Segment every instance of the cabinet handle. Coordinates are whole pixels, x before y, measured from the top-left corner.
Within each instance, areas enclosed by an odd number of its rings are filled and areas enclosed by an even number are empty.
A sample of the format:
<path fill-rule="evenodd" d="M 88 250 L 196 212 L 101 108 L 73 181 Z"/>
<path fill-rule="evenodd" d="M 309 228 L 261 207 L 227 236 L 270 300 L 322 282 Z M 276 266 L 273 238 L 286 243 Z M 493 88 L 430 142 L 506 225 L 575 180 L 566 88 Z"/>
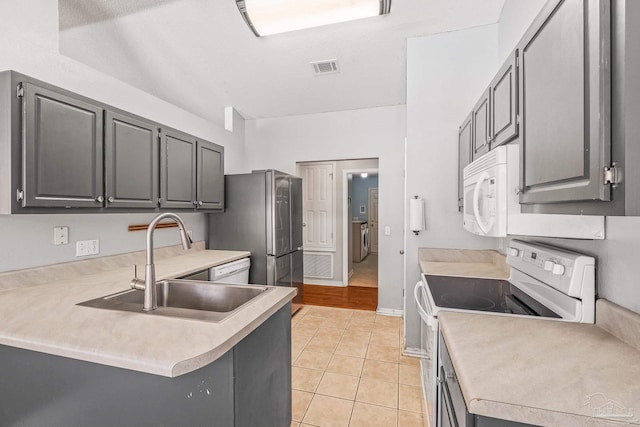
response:
<path fill-rule="evenodd" d="M 107 203 L 113 203 L 115 200 L 113 196 L 109 196 L 111 197 L 108 197 L 107 201 L 109 202 Z"/>
<path fill-rule="evenodd" d="M 203 201 L 198 201 L 197 204 L 198 202 L 198 206 L 202 206 L 203 205 Z"/>
<path fill-rule="evenodd" d="M 199 203 L 195 200 L 191 203 L 195 206 L 199 205 L 197 204 Z"/>
<path fill-rule="evenodd" d="M 97 201 L 95 202 L 102 203 L 104 201 L 104 197 L 101 195 L 99 195 L 95 200 Z"/>

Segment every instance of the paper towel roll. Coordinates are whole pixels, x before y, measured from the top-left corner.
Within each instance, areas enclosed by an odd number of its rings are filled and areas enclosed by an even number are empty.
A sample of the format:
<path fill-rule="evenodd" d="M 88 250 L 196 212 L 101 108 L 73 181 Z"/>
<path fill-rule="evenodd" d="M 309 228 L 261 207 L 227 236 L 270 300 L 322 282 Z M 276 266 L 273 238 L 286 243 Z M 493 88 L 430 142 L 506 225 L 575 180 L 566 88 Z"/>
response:
<path fill-rule="evenodd" d="M 411 198 L 410 201 L 410 205 L 409 220 L 410 230 L 417 234 L 426 228 L 424 212 L 424 199 L 420 198 Z"/>

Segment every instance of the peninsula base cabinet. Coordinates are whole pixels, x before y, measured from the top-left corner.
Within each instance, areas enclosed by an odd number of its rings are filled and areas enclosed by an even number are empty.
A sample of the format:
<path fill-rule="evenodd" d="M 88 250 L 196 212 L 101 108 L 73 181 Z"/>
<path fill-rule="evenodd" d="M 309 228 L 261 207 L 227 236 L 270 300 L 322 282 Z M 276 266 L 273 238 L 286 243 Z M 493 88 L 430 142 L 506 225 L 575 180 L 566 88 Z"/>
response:
<path fill-rule="evenodd" d="M 80 426 L 106 427 L 119 426 L 173 426 L 260 427 L 289 426 L 291 421 L 291 305 L 289 302 L 219 359 L 199 369 L 177 377 L 171 378 L 118 368 L 6 346 L 0 346 L 0 358 L 3 368 L 0 374 L 0 418 L 2 426 L 40 426 L 57 427 Z"/>
<path fill-rule="evenodd" d="M 151 212 L 169 209 L 208 211 L 224 210 L 224 151 L 223 147 L 69 91 L 12 71 L 0 72 L 0 129 L 6 129 L 0 135 L 0 214 L 62 213 L 133 212 Z"/>

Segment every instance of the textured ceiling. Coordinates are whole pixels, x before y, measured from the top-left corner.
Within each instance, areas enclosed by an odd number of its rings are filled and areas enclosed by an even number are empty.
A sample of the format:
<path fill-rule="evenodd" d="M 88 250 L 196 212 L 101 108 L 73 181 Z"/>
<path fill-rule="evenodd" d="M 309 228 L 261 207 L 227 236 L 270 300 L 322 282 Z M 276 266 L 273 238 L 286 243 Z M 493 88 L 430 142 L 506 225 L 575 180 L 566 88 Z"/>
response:
<path fill-rule="evenodd" d="M 504 0 L 393 0 L 389 15 L 259 38 L 252 34 L 242 19 L 233 0 L 59 0 L 60 34 L 60 49 L 62 53 L 216 123 L 222 123 L 224 106 L 233 105 L 245 118 L 264 118 L 405 104 L 406 38 L 437 33 L 498 22 Z M 310 62 L 337 58 L 342 72 L 316 77 Z"/>

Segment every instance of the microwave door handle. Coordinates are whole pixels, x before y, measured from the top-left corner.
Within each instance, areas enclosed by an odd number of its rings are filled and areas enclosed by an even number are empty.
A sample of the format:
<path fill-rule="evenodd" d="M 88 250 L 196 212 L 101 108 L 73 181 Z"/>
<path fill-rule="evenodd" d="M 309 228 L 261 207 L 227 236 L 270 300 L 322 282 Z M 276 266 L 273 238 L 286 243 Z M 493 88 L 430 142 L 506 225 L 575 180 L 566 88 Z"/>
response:
<path fill-rule="evenodd" d="M 482 172 L 475 186 L 473 196 L 473 209 L 475 218 L 478 225 L 483 233 L 486 234 L 489 232 L 490 226 L 484 223 L 480 215 L 479 208 L 479 200 L 480 190 L 483 182 L 490 178 L 489 174 L 486 172 Z"/>

